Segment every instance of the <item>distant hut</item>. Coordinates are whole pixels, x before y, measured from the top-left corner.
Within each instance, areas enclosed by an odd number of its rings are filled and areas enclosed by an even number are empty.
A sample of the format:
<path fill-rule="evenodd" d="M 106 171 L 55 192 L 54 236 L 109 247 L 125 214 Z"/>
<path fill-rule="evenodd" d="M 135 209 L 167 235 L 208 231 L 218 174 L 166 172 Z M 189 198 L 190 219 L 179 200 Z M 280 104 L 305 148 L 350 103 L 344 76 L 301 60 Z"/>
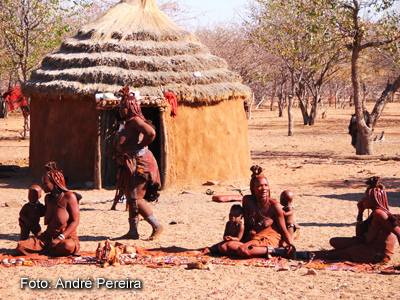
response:
<path fill-rule="evenodd" d="M 124 86 L 128 86 L 144 95 L 152 96 L 143 99 L 141 105 L 145 117 L 152 120 L 157 129 L 157 139 L 150 145 L 159 164 L 163 185 L 171 186 L 180 181 L 199 182 L 205 180 L 227 180 L 247 176 L 250 164 L 247 123 L 243 102 L 250 96 L 250 89 L 242 84 L 240 76 L 229 70 L 226 61 L 210 54 L 208 48 L 201 44 L 197 37 L 176 25 L 157 7 L 154 0 L 126 0 L 119 3 L 97 19 L 80 29 L 77 35 L 64 41 L 59 51 L 48 56 L 42 62 L 42 67 L 33 72 L 31 78 L 23 87 L 23 93 L 31 98 L 30 173 L 37 178 L 41 176 L 48 161 L 56 161 L 72 183 L 94 182 L 95 187 L 114 184 L 116 171 L 115 161 L 105 156 L 105 152 L 112 150 L 112 141 L 117 127 L 118 109 L 114 106 L 105 105 L 104 110 L 98 110 L 95 93 L 116 93 Z M 178 99 L 177 118 L 171 117 L 171 107 L 162 95 L 167 92 L 173 92 Z"/>

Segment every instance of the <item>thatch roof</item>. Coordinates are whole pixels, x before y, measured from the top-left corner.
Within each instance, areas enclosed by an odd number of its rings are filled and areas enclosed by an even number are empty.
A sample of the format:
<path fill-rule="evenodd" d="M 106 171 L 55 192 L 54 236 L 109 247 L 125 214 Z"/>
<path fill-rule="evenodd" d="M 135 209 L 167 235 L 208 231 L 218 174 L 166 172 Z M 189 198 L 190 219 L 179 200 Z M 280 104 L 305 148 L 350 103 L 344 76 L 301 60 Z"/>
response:
<path fill-rule="evenodd" d="M 93 95 L 97 92 L 117 92 L 124 85 L 140 91 L 142 95 L 162 96 L 164 92 L 170 91 L 176 94 L 180 101 L 189 102 L 213 102 L 238 97 L 247 98 L 250 94 L 250 88 L 241 84 L 240 76 L 229 70 L 226 61 L 210 54 L 208 48 L 201 44 L 197 37 L 176 25 L 157 7 L 154 0 L 123 0 L 94 21 L 84 26 L 75 36 L 64 41 L 59 51 L 46 57 L 42 62 L 42 67 L 33 72 L 29 81 L 24 84 L 23 91 L 25 95 L 59 96 L 64 95 Z M 195 76 L 194 72 L 200 72 L 202 76 Z"/>

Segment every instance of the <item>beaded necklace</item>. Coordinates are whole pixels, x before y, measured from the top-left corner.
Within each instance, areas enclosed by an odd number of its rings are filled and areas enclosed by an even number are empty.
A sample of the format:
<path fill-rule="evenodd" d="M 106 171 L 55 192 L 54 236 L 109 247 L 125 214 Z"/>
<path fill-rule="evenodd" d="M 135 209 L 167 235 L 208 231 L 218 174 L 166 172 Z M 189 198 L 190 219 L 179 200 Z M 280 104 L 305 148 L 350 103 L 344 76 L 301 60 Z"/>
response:
<path fill-rule="evenodd" d="M 261 210 L 265 205 L 268 202 L 269 198 L 267 198 L 264 202 L 260 204 L 257 201 L 257 209 L 252 215 L 252 219 L 254 224 L 259 224 L 257 225 L 261 226 L 267 217 L 261 213 Z M 257 213 L 261 216 L 262 220 L 256 223 L 255 218 L 256 213 Z"/>

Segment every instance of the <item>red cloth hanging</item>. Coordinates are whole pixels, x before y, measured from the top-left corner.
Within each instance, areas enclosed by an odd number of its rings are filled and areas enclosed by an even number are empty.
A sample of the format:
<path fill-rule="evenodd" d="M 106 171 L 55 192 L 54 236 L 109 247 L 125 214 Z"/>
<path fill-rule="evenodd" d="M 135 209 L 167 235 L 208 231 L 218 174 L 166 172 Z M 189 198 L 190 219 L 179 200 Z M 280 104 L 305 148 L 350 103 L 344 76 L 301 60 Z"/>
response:
<path fill-rule="evenodd" d="M 5 92 L 2 96 L 7 102 L 8 104 L 8 111 L 12 111 L 21 107 L 27 107 L 28 105 L 26 99 L 21 93 L 21 89 L 20 85 L 10 89 Z"/>
<path fill-rule="evenodd" d="M 178 104 L 177 102 L 177 98 L 174 93 L 170 92 L 167 92 L 164 96 L 168 101 L 171 106 L 172 106 L 171 111 L 171 115 L 175 120 L 175 118 L 177 115 L 177 108 Z"/>

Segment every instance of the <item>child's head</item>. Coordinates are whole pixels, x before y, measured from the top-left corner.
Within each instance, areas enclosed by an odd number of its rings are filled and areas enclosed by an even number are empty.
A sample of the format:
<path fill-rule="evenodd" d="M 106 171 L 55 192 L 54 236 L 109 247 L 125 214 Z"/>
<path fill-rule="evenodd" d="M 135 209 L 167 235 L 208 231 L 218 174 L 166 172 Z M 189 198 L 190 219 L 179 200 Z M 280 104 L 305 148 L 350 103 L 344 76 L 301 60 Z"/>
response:
<path fill-rule="evenodd" d="M 229 215 L 229 222 L 233 225 L 237 225 L 240 221 L 242 219 L 243 213 L 243 209 L 241 205 L 237 204 L 236 204 L 231 207 Z"/>
<path fill-rule="evenodd" d="M 280 204 L 283 206 L 287 206 L 292 203 L 294 196 L 293 192 L 289 190 L 286 190 L 282 192 L 280 196 Z"/>
<path fill-rule="evenodd" d="M 40 186 L 36 185 L 32 185 L 29 189 L 28 195 L 28 199 L 30 203 L 36 203 L 41 197 L 41 192 L 42 190 Z"/>

